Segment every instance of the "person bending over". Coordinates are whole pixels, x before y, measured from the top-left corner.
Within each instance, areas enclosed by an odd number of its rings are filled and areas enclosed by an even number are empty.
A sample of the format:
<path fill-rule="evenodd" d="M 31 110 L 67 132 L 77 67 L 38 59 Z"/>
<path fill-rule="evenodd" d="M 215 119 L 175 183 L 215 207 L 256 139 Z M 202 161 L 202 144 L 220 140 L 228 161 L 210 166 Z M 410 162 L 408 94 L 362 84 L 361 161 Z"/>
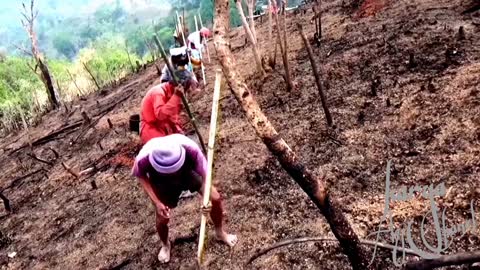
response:
<path fill-rule="evenodd" d="M 156 228 L 160 238 L 162 246 L 157 259 L 162 263 L 167 263 L 170 259 L 171 244 L 168 238 L 169 231 L 168 226 L 170 218 L 170 210 L 176 207 L 178 203 L 179 197 L 182 191 L 189 190 L 193 192 L 197 191 L 201 194 L 204 194 L 207 161 L 197 144 L 186 136 L 179 134 L 174 134 L 166 136 L 152 139 L 144 145 L 135 160 L 132 172 L 134 176 L 138 178 L 141 185 L 151 200 L 156 209 Z M 238 236 L 226 233 L 223 222 L 223 209 L 221 196 L 216 189 L 212 185 L 211 190 L 211 208 L 210 215 L 215 227 L 215 235 L 217 239 L 232 247 L 236 244 Z"/>

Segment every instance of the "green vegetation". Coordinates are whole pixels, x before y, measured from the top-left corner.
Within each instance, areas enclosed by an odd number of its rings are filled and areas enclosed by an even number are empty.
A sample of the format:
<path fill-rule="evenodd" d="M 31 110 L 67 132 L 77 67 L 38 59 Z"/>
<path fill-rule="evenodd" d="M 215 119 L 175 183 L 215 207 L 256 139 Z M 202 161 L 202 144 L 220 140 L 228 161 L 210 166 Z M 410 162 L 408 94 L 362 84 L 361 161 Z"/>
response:
<path fill-rule="evenodd" d="M 213 0 L 173 1 L 168 3 L 163 0 L 116 0 L 113 5 L 106 0 L 99 1 L 89 0 L 62 1 L 58 0 L 38 1 L 34 4 L 40 13 L 35 22 L 35 27 L 40 51 L 45 58 L 62 102 L 68 102 L 80 96 L 95 91 L 96 87 L 84 66 L 84 63 L 94 75 L 101 86 L 127 75 L 138 60 L 142 63 L 153 58 L 149 48 L 156 48 L 150 40 L 155 32 L 166 47 L 174 45 L 172 35 L 175 29 L 176 9 L 181 14 L 185 13 L 190 32 L 196 31 L 193 16 L 201 14 L 204 25 L 211 27 L 214 13 Z M 0 133 L 22 128 L 22 116 L 28 124 L 35 123 L 48 107 L 48 100 L 45 88 L 39 77 L 34 73 L 35 63 L 30 56 L 24 53 L 30 48 L 29 38 L 21 25 L 20 2 L 1 1 L 0 10 Z M 233 0 L 231 0 L 231 25 L 236 28 L 241 22 Z M 18 47 L 27 49 L 19 51 Z"/>

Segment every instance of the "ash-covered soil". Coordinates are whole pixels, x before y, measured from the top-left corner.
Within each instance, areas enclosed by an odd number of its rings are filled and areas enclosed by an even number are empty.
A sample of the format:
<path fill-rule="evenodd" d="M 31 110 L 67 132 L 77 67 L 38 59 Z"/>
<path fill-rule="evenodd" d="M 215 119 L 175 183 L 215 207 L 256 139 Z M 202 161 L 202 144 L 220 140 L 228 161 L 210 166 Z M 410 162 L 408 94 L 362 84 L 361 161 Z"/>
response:
<path fill-rule="evenodd" d="M 308 37 L 312 39 L 315 28 L 310 22 L 313 12 L 288 17 L 288 39 L 289 61 L 295 89 L 287 93 L 282 76 L 284 72 L 279 54 L 275 68 L 266 80 L 260 80 L 256 74 L 250 46 L 244 46 L 243 29 L 232 29 L 232 45 L 239 69 L 266 114 L 285 140 L 307 166 L 317 173 L 325 173 L 329 189 L 342 206 L 356 232 L 362 238 L 378 229 L 384 206 L 386 162 L 392 160 L 392 189 L 396 190 L 401 186 L 425 185 L 445 183 L 449 195 L 437 200 L 438 205 L 447 208 L 447 222 L 452 225 L 471 219 L 469 202 L 474 201 L 476 220 L 480 220 L 480 72 L 479 11 L 461 15 L 474 2 L 421 0 L 409 1 L 368 0 L 355 11 L 336 0 L 323 2 L 323 35 L 320 49 L 312 43 L 335 126 L 327 128 L 307 53 L 294 23 L 300 20 Z M 106 89 L 105 94 L 95 93 L 61 110 L 47 114 L 38 126 L 3 138 L 0 147 L 1 187 L 15 210 L 10 216 L 0 210 L 0 269 L 169 269 L 189 269 L 195 265 L 201 201 L 195 198 L 185 199 L 174 211 L 170 226 L 174 247 L 169 265 L 158 265 L 156 258 L 160 247 L 154 224 L 154 209 L 134 178 L 130 176 L 130 166 L 138 148 L 139 138 L 128 131 L 128 116 L 138 112 L 142 96 L 158 81 L 155 66 L 149 66 L 146 70 L 128 77 L 119 86 Z M 337 244 L 330 242 L 293 245 L 270 252 L 248 265 L 244 264 L 258 249 L 286 239 L 307 236 L 333 236 L 322 215 L 281 167 L 255 134 L 229 89 L 223 89 L 215 166 L 215 182 L 225 200 L 228 227 L 239 236 L 240 242 L 232 251 L 209 237 L 206 264 L 209 269 L 350 269 L 349 263 Z M 210 44 L 212 62 L 207 64 L 207 86 L 202 97 L 191 101 L 203 135 L 207 139 L 216 62 L 214 47 Z M 413 219 L 417 225 L 430 210 L 429 202 L 418 197 L 412 200 L 391 204 L 397 227 Z M 124 98 L 122 102 L 91 126 L 81 125 L 56 136 L 54 140 L 35 146 L 33 154 L 50 164 L 33 159 L 27 147 L 10 155 L 12 151 L 61 127 L 82 122 L 81 111 L 85 111 L 95 121 L 105 109 Z M 455 239 L 445 253 L 474 250 L 480 246 L 480 229 L 475 230 Z M 268 38 L 268 23 L 266 17 L 256 28 L 263 54 L 272 54 L 275 46 Z M 78 172 L 97 164 L 97 172 L 77 179 L 65 170 L 61 162 Z M 379 269 L 394 269 L 390 252 L 380 252 L 383 264 Z M 464 26 L 466 38 L 458 39 L 458 28 Z M 427 239 L 434 244 L 434 230 L 428 230 Z M 10 252 L 18 252 L 14 258 L 6 257 Z M 376 95 L 372 95 L 372 84 L 376 85 Z M 415 239 L 419 241 L 419 233 L 414 231 Z M 389 235 L 382 239 L 389 243 Z M 92 189 L 92 180 L 98 188 Z"/>

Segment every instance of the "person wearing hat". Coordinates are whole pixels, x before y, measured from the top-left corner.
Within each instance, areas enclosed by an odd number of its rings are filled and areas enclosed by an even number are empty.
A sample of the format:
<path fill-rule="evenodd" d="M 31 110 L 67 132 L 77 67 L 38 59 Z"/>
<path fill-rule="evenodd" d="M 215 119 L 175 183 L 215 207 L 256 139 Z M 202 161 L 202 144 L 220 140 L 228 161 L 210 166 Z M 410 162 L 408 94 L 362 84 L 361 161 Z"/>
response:
<path fill-rule="evenodd" d="M 160 137 L 175 133 L 185 134 L 184 129 L 189 122 L 188 118 L 184 115 L 183 110 L 182 96 L 186 91 L 194 96 L 200 92 L 198 83 L 193 74 L 186 69 L 185 65 L 188 61 L 186 57 L 186 47 L 181 48 L 175 48 L 170 50 L 171 58 L 175 74 L 179 82 L 183 87 L 183 92 L 175 83 L 166 65 L 162 71 L 161 84 L 155 86 L 150 89 L 143 98 L 141 106 L 139 134 L 143 145 L 153 138 Z"/>
<path fill-rule="evenodd" d="M 201 150 L 197 144 L 186 136 L 179 134 L 174 134 L 163 137 L 160 137 L 152 139 L 144 145 L 137 156 L 133 167 L 132 174 L 139 179 L 141 185 L 151 200 L 156 209 L 156 228 L 160 238 L 162 246 L 157 259 L 162 263 L 167 263 L 170 259 L 171 244 L 168 238 L 168 223 L 170 219 L 170 210 L 177 206 L 181 192 L 187 190 L 203 194 L 204 182 L 206 175 L 207 161 Z M 223 207 L 221 197 L 216 188 L 212 186 L 211 191 L 211 206 L 210 215 L 214 225 L 216 238 L 231 247 L 235 245 L 237 241 L 237 236 L 226 232 L 224 225 Z"/>
<path fill-rule="evenodd" d="M 188 47 L 191 50 L 201 50 L 203 47 L 203 41 L 204 39 L 212 36 L 211 32 L 208 28 L 204 27 L 197 31 L 196 31 L 190 34 L 187 39 Z"/>

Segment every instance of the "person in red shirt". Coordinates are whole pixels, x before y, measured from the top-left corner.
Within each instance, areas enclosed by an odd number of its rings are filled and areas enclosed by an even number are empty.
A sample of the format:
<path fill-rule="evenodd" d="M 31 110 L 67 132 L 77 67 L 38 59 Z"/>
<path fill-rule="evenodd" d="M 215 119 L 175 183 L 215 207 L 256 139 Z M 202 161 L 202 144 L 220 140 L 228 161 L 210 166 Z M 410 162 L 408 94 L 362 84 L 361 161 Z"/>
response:
<path fill-rule="evenodd" d="M 143 145 L 151 139 L 157 137 L 161 137 L 175 133 L 184 133 L 182 128 L 183 124 L 182 118 L 180 116 L 182 108 L 181 92 L 179 91 L 175 92 L 175 85 L 170 82 L 165 82 L 150 89 L 142 100 L 140 121 L 140 137 Z"/>

